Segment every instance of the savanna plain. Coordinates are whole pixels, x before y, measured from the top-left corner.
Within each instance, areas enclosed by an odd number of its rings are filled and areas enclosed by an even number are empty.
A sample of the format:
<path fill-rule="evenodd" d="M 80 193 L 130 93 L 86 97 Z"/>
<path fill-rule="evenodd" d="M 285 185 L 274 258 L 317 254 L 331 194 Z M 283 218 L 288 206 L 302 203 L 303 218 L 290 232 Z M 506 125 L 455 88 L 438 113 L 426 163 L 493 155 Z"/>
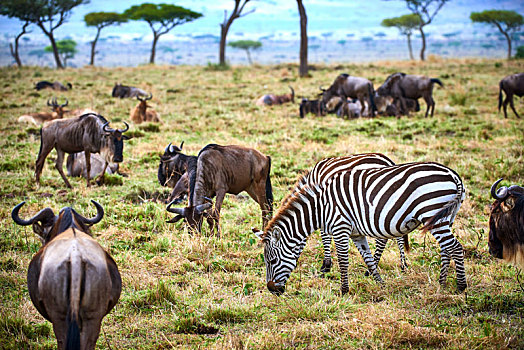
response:
<path fill-rule="evenodd" d="M 91 198 L 104 205 L 105 218 L 91 229 L 98 242 L 113 256 L 122 274 L 123 288 L 119 303 L 104 320 L 97 346 L 101 349 L 146 349 L 179 348 L 224 349 L 373 349 L 396 348 L 482 349 L 524 348 L 524 278 L 517 268 L 489 256 L 487 241 L 491 183 L 503 176 L 503 185 L 524 184 L 524 124 L 510 112 L 507 120 L 497 111 L 498 83 L 503 76 L 524 71 L 523 60 L 443 59 L 431 57 L 425 62 L 392 61 L 367 64 L 312 65 L 309 78 L 299 78 L 297 64 L 237 66 L 222 71 L 213 66 L 141 66 L 134 68 L 86 68 L 58 70 L 38 67 L 0 69 L 0 342 L 0 349 L 52 349 L 57 345 L 51 326 L 32 306 L 26 286 L 26 274 L 29 263 L 41 243 L 30 227 L 15 226 L 10 217 L 10 210 L 24 199 L 27 203 L 20 212 L 24 218 L 47 206 L 56 211 L 69 205 L 86 216 L 94 216 Z M 462 177 L 468 192 L 452 230 L 464 247 L 468 287 L 465 293 L 457 293 L 453 263 L 446 287 L 439 286 L 440 249 L 433 236 L 416 231 L 410 234 L 409 269 L 401 272 L 397 245 L 390 241 L 379 266 L 385 285 L 380 285 L 365 275 L 366 266 L 354 245 L 350 250 L 350 292 L 340 296 L 340 273 L 336 262 L 331 272 L 321 277 L 322 249 L 319 231 L 312 234 L 287 285 L 286 293 L 278 298 L 267 291 L 262 248 L 250 228 L 261 226 L 260 208 L 246 193 L 226 196 L 221 215 L 222 236 L 218 240 L 205 225 L 202 234 L 190 234 L 182 221 L 172 225 L 165 222 L 173 215 L 165 211 L 165 202 L 170 190 L 159 185 L 156 176 L 161 154 L 170 142 L 178 146 L 184 140 L 183 153 L 194 155 L 208 143 L 237 144 L 254 148 L 272 157 L 271 179 L 275 198 L 275 211 L 300 175 L 324 157 L 380 151 L 397 163 L 434 160 L 455 170 Z M 131 124 L 120 171 L 128 176 L 106 175 L 105 185 L 87 187 L 84 178 L 71 178 L 73 189 L 68 190 L 54 167 L 55 150 L 47 159 L 40 188 L 34 182 L 34 165 L 39 147 L 39 128 L 16 123 L 18 116 L 28 112 L 45 111 L 48 98 L 68 99 L 70 109 L 90 107 L 111 120 L 112 126 L 122 128 L 137 100 L 111 98 L 111 90 L 116 81 L 153 92 L 152 106 L 160 113 L 164 124 Z M 301 96 L 313 98 L 340 73 L 370 78 L 377 89 L 389 74 L 399 71 L 439 78 L 445 85 L 434 89 L 436 108 L 434 118 L 424 118 L 425 103 L 421 100 L 422 111 L 406 117 L 382 117 L 345 120 L 332 116 L 299 118 L 298 105 Z M 289 84 L 296 90 L 296 103 L 270 107 L 256 107 L 254 101 L 265 93 L 287 94 Z M 71 82 L 74 88 L 68 92 L 34 91 L 34 82 L 41 80 Z M 516 109 L 524 114 L 524 105 L 516 98 Z"/>

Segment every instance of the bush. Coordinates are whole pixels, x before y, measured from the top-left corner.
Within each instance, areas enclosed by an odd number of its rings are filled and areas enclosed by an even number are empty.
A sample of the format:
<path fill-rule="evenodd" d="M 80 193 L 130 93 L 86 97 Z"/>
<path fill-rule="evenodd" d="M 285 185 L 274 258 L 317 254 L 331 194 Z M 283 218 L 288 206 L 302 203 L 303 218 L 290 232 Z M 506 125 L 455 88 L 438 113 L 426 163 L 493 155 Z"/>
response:
<path fill-rule="evenodd" d="M 516 49 L 516 53 L 514 57 L 518 59 L 523 59 L 524 57 L 524 46 L 518 46 Z"/>

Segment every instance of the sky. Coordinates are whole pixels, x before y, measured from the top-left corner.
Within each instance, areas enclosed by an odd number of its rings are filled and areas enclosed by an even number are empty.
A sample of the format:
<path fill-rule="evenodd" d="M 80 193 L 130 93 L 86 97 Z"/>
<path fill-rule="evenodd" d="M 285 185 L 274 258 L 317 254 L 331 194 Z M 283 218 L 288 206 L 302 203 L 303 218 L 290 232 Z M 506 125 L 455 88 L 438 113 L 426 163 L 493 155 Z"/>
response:
<path fill-rule="evenodd" d="M 308 35 L 326 39 L 359 38 L 384 33 L 387 38 L 398 38 L 397 29 L 380 27 L 380 22 L 385 18 L 398 16 L 409 13 L 403 0 L 304 0 L 308 19 Z M 91 0 L 89 4 L 76 7 L 67 22 L 55 31 L 55 37 L 60 40 L 66 38 L 87 42 L 92 40 L 96 32 L 94 28 L 86 28 L 83 18 L 88 12 L 121 12 L 133 5 L 137 5 L 147 1 L 153 3 L 171 3 L 202 13 L 204 16 L 192 22 L 175 27 L 170 33 L 163 36 L 161 40 L 182 40 L 191 36 L 202 35 L 212 35 L 219 36 L 220 29 L 219 24 L 224 20 L 224 9 L 229 14 L 234 7 L 233 0 L 182 0 L 178 1 L 160 0 L 141 1 L 137 0 Z M 269 37 L 276 39 L 299 39 L 299 19 L 296 0 L 252 0 L 246 6 L 244 12 L 254 10 L 254 12 L 234 21 L 227 39 L 236 40 L 243 38 L 256 40 Z M 468 35 L 477 31 L 488 31 L 487 26 L 471 23 L 469 16 L 472 11 L 481 11 L 487 9 L 499 9 L 514 10 L 524 15 L 524 1 L 508 0 L 451 0 L 440 11 L 432 24 L 426 27 L 429 33 L 443 34 L 458 32 Z M 150 29 L 146 22 L 134 21 L 120 26 L 107 27 L 102 30 L 102 37 L 115 36 L 130 40 L 139 38 L 149 41 L 152 37 Z M 0 16 L 0 30 L 2 34 L 0 40 L 11 40 L 21 28 L 21 24 L 18 20 Z M 33 41 L 47 41 L 39 28 L 32 26 L 32 32 L 27 36 Z"/>

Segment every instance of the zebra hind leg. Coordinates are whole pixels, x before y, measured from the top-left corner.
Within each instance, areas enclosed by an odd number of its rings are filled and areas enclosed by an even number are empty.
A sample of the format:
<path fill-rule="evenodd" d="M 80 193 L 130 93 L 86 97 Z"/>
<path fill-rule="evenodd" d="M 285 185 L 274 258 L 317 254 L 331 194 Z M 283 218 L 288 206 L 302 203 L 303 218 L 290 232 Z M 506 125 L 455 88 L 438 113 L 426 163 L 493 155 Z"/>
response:
<path fill-rule="evenodd" d="M 323 231 L 321 231 L 321 237 L 324 251 L 324 255 L 322 267 L 321 267 L 320 271 L 322 274 L 331 272 L 330 271 L 332 266 L 331 251 L 331 244 L 332 238 L 330 234 Z"/>
<path fill-rule="evenodd" d="M 373 257 L 377 268 L 382 255 L 385 248 L 387 244 L 388 239 L 381 239 L 377 238 L 376 241 L 376 248 L 375 253 Z M 365 271 L 365 276 L 369 276 L 371 274 L 369 270 Z"/>
<path fill-rule="evenodd" d="M 380 283 L 384 283 L 377 268 L 374 257 L 371 253 L 367 240 L 365 236 L 358 236 L 356 237 L 351 237 L 355 245 L 359 251 L 365 262 L 371 275 L 373 276 L 376 281 Z"/>
<path fill-rule="evenodd" d="M 441 272 L 439 282 L 441 285 L 445 285 L 447 279 L 450 260 L 450 256 L 455 261 L 457 280 L 457 289 L 461 292 L 467 288 L 467 283 L 465 274 L 464 259 L 464 254 L 462 246 L 453 235 L 447 222 L 436 224 L 430 231 L 439 243 L 441 250 L 441 261 L 442 259 Z"/>
<path fill-rule="evenodd" d="M 401 265 L 401 269 L 403 272 L 407 269 L 408 265 L 407 264 L 404 246 L 404 237 L 398 237 L 396 239 L 399 250 Z"/>

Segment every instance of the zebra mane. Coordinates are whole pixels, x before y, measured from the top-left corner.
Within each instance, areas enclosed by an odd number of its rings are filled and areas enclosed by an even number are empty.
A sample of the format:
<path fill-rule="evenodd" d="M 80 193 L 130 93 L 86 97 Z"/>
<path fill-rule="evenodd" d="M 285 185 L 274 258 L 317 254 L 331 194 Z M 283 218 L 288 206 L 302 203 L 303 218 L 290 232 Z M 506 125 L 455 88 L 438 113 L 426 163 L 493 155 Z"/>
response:
<path fill-rule="evenodd" d="M 319 191 L 321 190 L 321 186 L 315 184 L 313 185 L 302 184 L 300 183 L 303 177 L 302 175 L 297 182 L 297 186 L 288 194 L 282 202 L 281 206 L 277 212 L 269 222 L 266 226 L 262 235 L 262 239 L 267 239 L 268 232 L 272 231 L 280 217 L 302 207 L 298 203 L 305 200 L 310 200 L 311 197 L 317 196 Z"/>

